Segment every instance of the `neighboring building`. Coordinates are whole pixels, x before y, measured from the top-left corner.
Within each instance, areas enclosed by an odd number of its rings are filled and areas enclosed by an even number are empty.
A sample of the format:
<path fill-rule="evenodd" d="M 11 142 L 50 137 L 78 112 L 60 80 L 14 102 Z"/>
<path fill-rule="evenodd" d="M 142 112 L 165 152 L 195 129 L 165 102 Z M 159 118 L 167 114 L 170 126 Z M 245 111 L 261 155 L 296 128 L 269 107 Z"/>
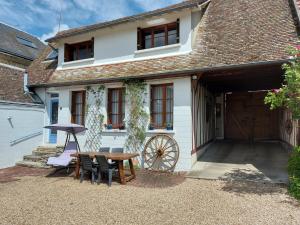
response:
<path fill-rule="evenodd" d="M 32 148 L 41 143 L 41 134 L 44 117 L 44 107 L 38 96 L 33 93 L 28 92 L 26 86 L 27 75 L 25 71 L 30 64 L 44 48 L 45 46 L 38 38 L 5 24 L 0 23 L 0 110 L 0 168 L 14 165 L 16 161 L 21 159 L 24 154 L 31 152 Z"/>
<path fill-rule="evenodd" d="M 142 78 L 147 84 L 144 106 L 151 118 L 149 122 L 154 129 L 147 131 L 147 139 L 159 133 L 165 133 L 171 136 L 177 141 L 180 151 L 179 159 L 175 170 L 190 170 L 197 157 L 204 151 L 207 144 L 216 139 L 255 140 L 275 140 L 290 141 L 279 134 L 286 132 L 279 122 L 283 115 L 278 111 L 270 111 L 263 101 L 264 92 L 260 91 L 281 87 L 283 71 L 280 66 L 289 59 L 286 50 L 288 46 L 298 44 L 297 29 L 292 8 L 286 0 L 254 0 L 250 1 L 230 0 L 190 0 L 161 9 L 133 16 L 93 25 L 63 31 L 48 40 L 49 44 L 58 48 L 58 61 L 43 60 L 52 52 L 50 48 L 45 49 L 42 55 L 29 67 L 29 88 L 37 93 L 45 104 L 47 114 L 45 124 L 49 125 L 58 113 L 58 123 L 72 122 L 84 124 L 86 118 L 85 111 L 87 86 L 105 85 L 104 100 L 101 109 L 105 116 L 105 123 L 112 125 L 113 129 L 103 129 L 101 142 L 103 146 L 122 147 L 127 135 L 122 126 L 128 115 L 128 106 L 123 97 L 123 79 Z M 63 143 L 65 133 L 52 134 L 44 129 L 44 143 Z M 78 136 L 83 149 L 87 136 L 83 134 Z M 166 129 L 168 123 L 173 129 Z"/>

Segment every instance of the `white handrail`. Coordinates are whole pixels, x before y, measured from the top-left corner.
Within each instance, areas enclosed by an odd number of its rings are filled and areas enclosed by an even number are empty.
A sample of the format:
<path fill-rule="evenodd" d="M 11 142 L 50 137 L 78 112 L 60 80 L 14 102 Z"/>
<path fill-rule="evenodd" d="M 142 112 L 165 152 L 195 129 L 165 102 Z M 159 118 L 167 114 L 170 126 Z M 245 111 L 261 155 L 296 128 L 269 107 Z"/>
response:
<path fill-rule="evenodd" d="M 19 143 L 34 137 L 41 135 L 43 132 L 41 131 L 37 132 L 36 132 L 22 137 L 14 140 L 12 141 L 10 141 L 10 146 L 12 146 Z"/>

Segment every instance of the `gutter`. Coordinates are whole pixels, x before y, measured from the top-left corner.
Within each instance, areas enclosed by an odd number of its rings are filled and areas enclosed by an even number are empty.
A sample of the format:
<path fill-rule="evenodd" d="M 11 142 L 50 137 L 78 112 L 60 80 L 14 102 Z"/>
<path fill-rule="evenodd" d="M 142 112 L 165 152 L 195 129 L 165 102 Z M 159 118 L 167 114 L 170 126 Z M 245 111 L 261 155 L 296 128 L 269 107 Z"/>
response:
<path fill-rule="evenodd" d="M 188 70 L 175 71 L 162 73 L 154 73 L 142 75 L 130 76 L 126 77 L 108 78 L 102 78 L 87 80 L 82 80 L 65 82 L 49 83 L 44 83 L 38 84 L 28 85 L 29 88 L 54 87 L 58 87 L 78 85 L 88 85 L 100 83 L 110 83 L 117 82 L 121 81 L 125 79 L 152 79 L 174 77 L 182 77 L 194 75 L 197 73 L 201 73 L 217 71 L 237 69 L 250 69 L 254 67 L 261 66 L 268 66 L 281 65 L 285 63 L 289 62 L 289 59 L 282 59 L 284 60 L 268 61 L 262 61 L 250 63 L 230 65 L 221 66 L 213 67 L 207 67 Z"/>
<path fill-rule="evenodd" d="M 298 5 L 297 0 L 290 0 L 290 1 L 294 8 L 294 12 L 295 12 L 297 18 L 294 19 L 296 19 L 298 35 L 300 34 L 300 10 Z"/>

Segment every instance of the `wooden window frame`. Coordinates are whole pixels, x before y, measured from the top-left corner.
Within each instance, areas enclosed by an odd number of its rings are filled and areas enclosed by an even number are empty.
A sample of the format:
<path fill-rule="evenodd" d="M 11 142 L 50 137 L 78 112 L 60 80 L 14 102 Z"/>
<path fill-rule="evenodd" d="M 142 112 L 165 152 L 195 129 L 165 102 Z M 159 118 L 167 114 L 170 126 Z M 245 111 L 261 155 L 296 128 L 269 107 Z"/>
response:
<path fill-rule="evenodd" d="M 125 96 L 125 88 L 121 87 L 122 88 L 108 88 L 108 92 L 107 111 L 107 123 L 108 125 L 111 124 L 113 129 L 119 129 L 124 128 L 124 122 L 123 122 L 125 115 L 125 107 L 124 108 L 124 112 L 122 112 L 123 106 L 125 106 L 125 101 L 123 103 L 123 99 Z M 118 91 L 118 100 L 119 98 L 118 105 L 119 112 L 116 114 L 113 115 L 118 115 L 118 124 L 113 124 L 112 121 L 112 99 L 112 91 Z"/>
<path fill-rule="evenodd" d="M 94 38 L 90 39 L 92 40 L 87 41 L 70 44 L 65 44 L 64 51 L 64 62 L 68 62 L 80 60 L 91 58 L 95 57 L 94 56 Z M 91 53 L 90 57 L 81 59 L 79 57 L 79 49 L 84 46 L 88 51 L 89 47 L 91 50 L 90 55 Z M 74 60 L 72 53 L 73 52 L 72 50 L 73 48 L 76 52 L 76 57 Z"/>
<path fill-rule="evenodd" d="M 155 31 L 161 30 L 163 29 L 165 33 L 165 42 L 163 46 L 165 46 L 169 45 L 168 40 L 168 31 L 175 28 L 177 32 L 176 33 L 176 43 L 179 43 L 180 40 L 179 35 L 180 31 L 179 30 L 179 19 L 176 20 L 178 21 L 170 23 L 157 26 L 150 27 L 146 28 L 138 28 L 137 37 L 137 49 L 139 50 L 155 48 L 154 43 L 154 35 Z M 151 47 L 149 48 L 145 48 L 145 35 L 146 31 L 147 33 L 151 33 Z"/>
<path fill-rule="evenodd" d="M 81 118 L 82 124 L 79 125 L 84 125 L 85 123 L 85 112 L 86 96 L 86 91 L 82 90 L 80 91 L 72 91 L 71 94 L 72 98 L 71 109 L 71 122 L 74 123 L 76 122 L 76 115 L 77 117 L 76 108 L 76 95 L 80 93 L 82 94 L 82 105 L 81 112 L 82 110 Z"/>
<path fill-rule="evenodd" d="M 170 85 L 173 89 L 173 94 L 171 99 L 172 101 L 172 113 L 171 111 L 172 117 L 172 127 L 174 123 L 174 116 L 173 118 L 174 112 L 174 87 L 173 83 L 167 83 L 163 84 L 157 84 L 151 85 L 150 90 L 151 93 L 150 98 L 150 116 L 151 120 L 150 122 L 154 129 L 166 129 L 167 127 L 166 121 L 167 117 L 167 87 L 170 87 Z M 163 95 L 162 102 L 163 100 L 162 113 L 162 126 L 157 125 L 155 119 L 154 114 L 159 114 L 161 113 L 154 113 L 153 111 L 154 93 L 153 89 L 157 87 L 163 87 Z"/>

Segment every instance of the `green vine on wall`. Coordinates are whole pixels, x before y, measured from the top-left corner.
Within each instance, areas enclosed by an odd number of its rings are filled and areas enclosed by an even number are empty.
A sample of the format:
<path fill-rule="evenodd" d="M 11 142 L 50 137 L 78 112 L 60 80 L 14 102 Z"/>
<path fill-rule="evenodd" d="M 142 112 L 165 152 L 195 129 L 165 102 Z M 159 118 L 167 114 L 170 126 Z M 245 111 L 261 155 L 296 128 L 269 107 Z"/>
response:
<path fill-rule="evenodd" d="M 147 112 L 145 111 L 144 106 L 145 96 L 146 90 L 146 86 L 145 82 L 141 80 L 132 79 L 130 80 L 124 80 L 124 84 L 126 88 L 126 97 L 128 105 L 128 116 L 126 119 L 127 138 L 125 143 L 125 147 L 127 151 L 133 152 L 137 152 L 142 151 L 143 147 L 146 137 L 146 133 L 149 116 Z"/>
<path fill-rule="evenodd" d="M 104 96 L 104 92 L 105 88 L 104 85 L 100 85 L 102 86 L 94 87 L 88 86 L 86 89 L 86 103 L 85 116 L 86 120 L 85 121 L 85 125 L 88 129 L 86 134 L 86 138 L 85 147 L 86 147 L 90 150 L 97 150 L 100 148 L 101 144 L 101 134 L 103 129 L 104 117 L 104 116 L 101 109 L 103 105 Z"/>

